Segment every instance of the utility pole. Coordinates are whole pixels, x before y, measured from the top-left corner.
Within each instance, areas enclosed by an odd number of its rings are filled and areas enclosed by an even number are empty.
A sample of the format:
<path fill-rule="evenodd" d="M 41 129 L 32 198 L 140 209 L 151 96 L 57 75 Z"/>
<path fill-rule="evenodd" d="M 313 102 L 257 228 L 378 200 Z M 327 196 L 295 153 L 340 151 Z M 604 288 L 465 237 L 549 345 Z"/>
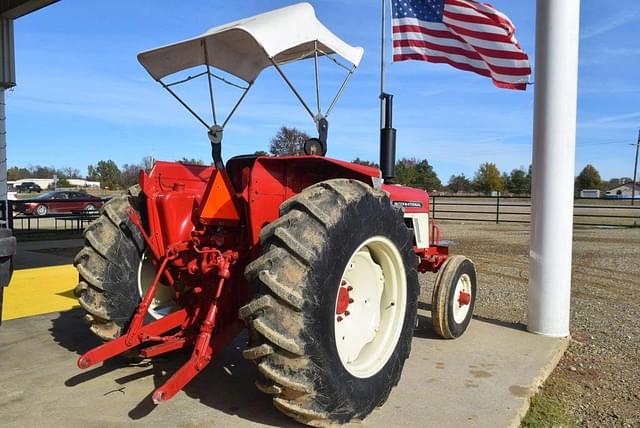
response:
<path fill-rule="evenodd" d="M 637 166 L 638 168 L 638 154 L 640 147 L 640 131 L 639 129 L 638 135 L 638 139 L 636 145 L 636 151 L 634 167 L 634 171 L 632 185 L 632 192 L 631 205 L 634 205 L 636 190 Z"/>

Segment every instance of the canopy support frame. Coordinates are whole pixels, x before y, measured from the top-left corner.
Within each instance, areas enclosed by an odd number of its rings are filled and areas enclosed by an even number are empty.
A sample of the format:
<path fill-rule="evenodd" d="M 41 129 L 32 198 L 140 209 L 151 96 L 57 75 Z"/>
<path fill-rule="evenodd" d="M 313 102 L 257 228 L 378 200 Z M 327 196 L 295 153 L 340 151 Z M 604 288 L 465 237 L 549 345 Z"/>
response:
<path fill-rule="evenodd" d="M 318 113 L 314 115 L 311 109 L 300 93 L 296 90 L 294 86 L 282 69 L 280 64 L 273 58 L 269 58 L 269 60 L 307 112 L 314 122 L 318 126 L 320 119 L 327 118 L 332 111 L 358 66 L 354 65 L 350 68 L 341 63 L 318 48 L 316 40 L 313 56 L 314 55 L 315 78 L 316 100 Z M 327 57 L 339 66 L 347 71 L 346 76 L 326 111 L 322 113 L 320 101 L 320 85 L 319 74 L 318 53 Z"/>
<path fill-rule="evenodd" d="M 316 118 L 310 108 L 302 97 L 296 89 L 283 71 L 280 66 L 273 58 L 269 58 L 269 59 L 285 82 L 289 87 L 293 93 L 297 98 L 313 120 L 316 121 Z"/>
<path fill-rule="evenodd" d="M 206 39 L 203 39 L 202 42 L 204 56 L 205 60 L 205 64 L 207 76 L 208 85 L 210 101 L 211 108 L 213 121 L 213 125 L 217 125 L 217 119 L 215 105 L 215 101 L 212 82 L 211 79 L 211 73 L 210 69 L 208 53 L 207 48 Z"/>
<path fill-rule="evenodd" d="M 218 125 L 215 110 L 215 99 L 213 95 L 213 86 L 211 80 L 211 76 L 229 85 L 240 89 L 243 91 L 238 99 L 223 122 L 220 128 L 224 129 L 227 124 L 252 87 L 255 82 L 249 82 L 247 86 L 245 87 L 230 82 L 223 78 L 211 73 L 209 65 L 206 65 L 207 70 L 203 72 L 172 83 L 166 83 L 161 80 L 163 79 L 157 79 L 158 83 L 165 89 L 194 117 L 209 130 L 213 127 Z M 213 124 L 210 125 L 187 104 L 171 87 L 180 84 L 185 83 L 198 77 L 204 76 L 206 74 L 208 77 L 210 95 L 210 100 L 213 118 Z"/>
<path fill-rule="evenodd" d="M 221 141 L 222 132 L 253 85 L 253 81 L 244 86 L 230 81 L 223 76 L 219 76 L 214 73 L 209 62 L 207 44 L 204 39 L 201 44 L 204 56 L 204 71 L 174 82 L 166 83 L 160 78 L 156 79 L 186 110 L 211 132 L 215 131 L 217 138 Z M 314 62 L 316 102 L 317 114 L 313 112 L 310 106 L 305 100 L 282 69 L 281 64 L 272 57 L 268 58 L 271 63 L 314 122 L 319 134 L 326 153 L 326 137 L 328 126 L 327 118 L 334 108 L 358 66 L 354 64 L 349 67 L 336 60 L 333 56 L 322 51 L 318 45 L 318 40 L 314 40 L 313 52 L 307 52 L 298 59 L 313 58 Z M 207 75 L 207 80 L 213 123 L 210 125 L 171 88 L 195 79 Z M 323 114 L 320 95 L 320 82 L 319 59 L 320 55 L 326 56 L 339 67 L 344 69 L 347 73 L 338 90 Z M 242 93 L 220 126 L 216 109 L 214 87 L 212 77 L 226 84 L 241 89 Z"/>
<path fill-rule="evenodd" d="M 316 96 L 317 112 L 318 118 L 321 114 L 321 110 L 320 89 L 319 68 L 318 59 L 318 45 L 317 40 L 314 43 L 314 58 L 315 80 Z"/>

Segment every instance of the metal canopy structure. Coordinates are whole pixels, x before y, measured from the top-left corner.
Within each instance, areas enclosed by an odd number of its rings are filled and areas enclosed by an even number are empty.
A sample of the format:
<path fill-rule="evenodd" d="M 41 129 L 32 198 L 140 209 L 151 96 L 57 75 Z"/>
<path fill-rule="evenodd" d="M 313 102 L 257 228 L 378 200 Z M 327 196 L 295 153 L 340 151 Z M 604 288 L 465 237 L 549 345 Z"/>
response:
<path fill-rule="evenodd" d="M 0 16 L 9 19 L 16 19 L 40 9 L 58 1 L 59 0 L 0 0 Z"/>
<path fill-rule="evenodd" d="M 208 129 L 219 125 L 215 106 L 212 79 L 216 79 L 243 90 L 242 94 L 225 119 L 221 123 L 221 129 L 225 126 L 261 72 L 271 66 L 275 68 L 312 118 L 317 124 L 330 113 L 355 69 L 359 64 L 364 52 L 363 48 L 351 46 L 329 31 L 316 17 L 313 7 L 307 3 L 300 3 L 212 28 L 199 36 L 140 53 L 137 58 L 149 74 L 174 96 L 194 117 Z M 315 60 L 316 100 L 316 113 L 312 110 L 284 73 L 281 66 L 285 64 L 311 58 Z M 206 75 L 209 85 L 209 93 L 213 123 L 209 124 L 175 93 L 172 87 Z M 334 98 L 324 113 L 321 111 L 318 56 L 325 56 L 347 71 L 347 75 Z M 202 65 L 204 70 L 192 76 L 171 82 L 163 81 L 169 76 Z M 236 84 L 213 72 L 215 68 L 239 79 L 244 84 Z M 334 57 L 339 57 L 352 65 L 344 64 Z"/>

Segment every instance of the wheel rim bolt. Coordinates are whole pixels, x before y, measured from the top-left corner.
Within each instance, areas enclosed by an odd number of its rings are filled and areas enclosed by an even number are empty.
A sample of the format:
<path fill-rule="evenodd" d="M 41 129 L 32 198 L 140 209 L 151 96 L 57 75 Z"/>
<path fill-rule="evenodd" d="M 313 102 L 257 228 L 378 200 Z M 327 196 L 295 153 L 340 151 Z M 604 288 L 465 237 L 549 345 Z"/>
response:
<path fill-rule="evenodd" d="M 349 311 L 345 311 L 344 314 L 345 316 L 349 316 L 350 314 L 350 312 Z"/>
<path fill-rule="evenodd" d="M 354 301 L 354 299 L 350 298 L 349 300 L 349 304 L 352 304 Z"/>
<path fill-rule="evenodd" d="M 343 319 L 343 317 L 342 316 L 338 316 L 337 318 L 337 322 L 341 322 Z"/>
<path fill-rule="evenodd" d="M 348 286 L 347 289 L 347 291 L 352 291 L 353 289 L 353 287 L 352 286 Z"/>

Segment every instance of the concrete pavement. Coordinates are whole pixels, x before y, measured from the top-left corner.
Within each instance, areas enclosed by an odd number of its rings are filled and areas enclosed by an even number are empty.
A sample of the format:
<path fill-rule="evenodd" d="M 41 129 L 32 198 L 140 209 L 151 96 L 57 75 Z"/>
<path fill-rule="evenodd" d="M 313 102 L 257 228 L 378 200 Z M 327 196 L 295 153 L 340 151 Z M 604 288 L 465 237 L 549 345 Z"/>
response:
<path fill-rule="evenodd" d="M 18 270 L 39 267 L 65 265 L 72 263 L 74 254 L 78 252 L 83 245 L 83 239 L 63 239 L 61 240 L 29 241 L 19 241 L 17 247 L 17 253 L 14 257 L 14 269 Z"/>
<path fill-rule="evenodd" d="M 88 371 L 81 371 L 74 366 L 78 355 L 99 343 L 82 323 L 80 310 L 75 310 L 8 321 L 0 327 L 0 371 L 2 378 L 0 393 L 0 413 L 3 426 L 128 426 L 134 423 L 143 426 L 208 426 L 231 427 L 267 426 L 298 426 L 273 408 L 268 397 L 257 391 L 253 384 L 256 369 L 241 358 L 241 350 L 244 346 L 244 335 L 220 354 L 213 363 L 170 402 L 157 406 L 152 405 L 150 395 L 187 357 L 183 354 L 173 354 L 154 361 L 136 365 L 127 365 L 122 361 L 112 361 Z M 412 352 L 398 387 L 394 389 L 388 402 L 357 426 L 376 427 L 458 427 L 462 426 L 493 427 L 517 426 L 527 409 L 529 398 L 552 370 L 566 348 L 567 340 L 542 337 L 525 332 L 521 326 L 474 320 L 463 337 L 453 341 L 436 339 L 427 312 L 421 309 L 420 324 L 414 336 Z"/>

